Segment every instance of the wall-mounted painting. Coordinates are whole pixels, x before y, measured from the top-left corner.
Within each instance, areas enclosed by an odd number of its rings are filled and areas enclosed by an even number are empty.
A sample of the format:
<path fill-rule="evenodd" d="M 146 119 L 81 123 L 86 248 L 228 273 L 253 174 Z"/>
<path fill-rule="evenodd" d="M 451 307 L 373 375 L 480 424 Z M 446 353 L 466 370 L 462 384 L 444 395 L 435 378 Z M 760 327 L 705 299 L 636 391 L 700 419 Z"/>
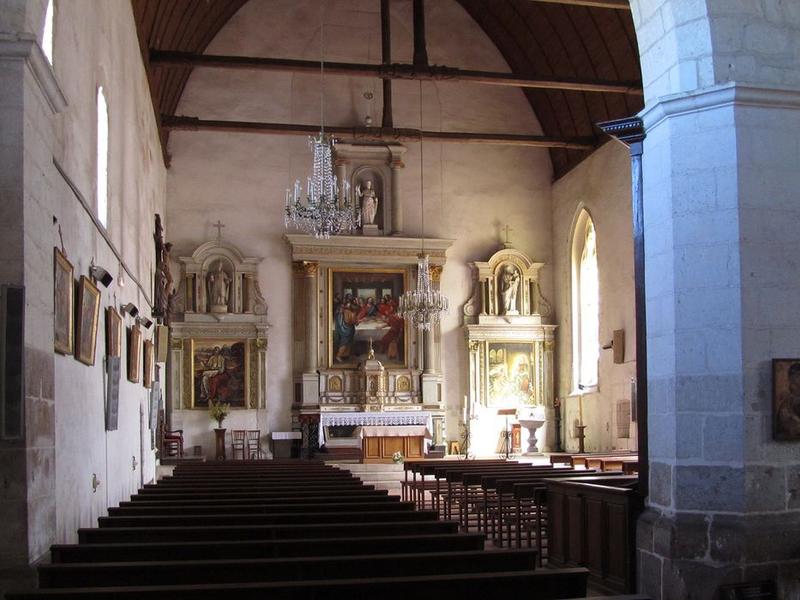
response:
<path fill-rule="evenodd" d="M 773 436 L 775 440 L 790 441 L 800 441 L 800 359 L 773 359 L 772 363 L 773 369 Z"/>
<path fill-rule="evenodd" d="M 96 285 L 86 276 L 81 276 L 78 287 L 77 308 L 77 317 L 75 337 L 75 357 L 81 362 L 88 365 L 94 365 L 95 359 L 96 342 L 100 305 L 100 292 Z"/>
<path fill-rule="evenodd" d="M 118 311 L 113 307 L 106 308 L 106 355 L 114 357 L 121 357 L 122 339 L 122 319 Z"/>
<path fill-rule="evenodd" d="M 69 354 L 73 353 L 74 309 L 74 271 L 72 265 L 58 248 L 54 248 L 54 350 L 62 354 Z"/>
<path fill-rule="evenodd" d="M 144 387 L 149 389 L 153 387 L 154 373 L 154 343 L 150 340 L 144 340 L 143 363 L 143 383 Z"/>
<path fill-rule="evenodd" d="M 367 357 L 371 339 L 376 358 L 387 367 L 406 367 L 408 363 L 407 327 L 404 320 L 397 315 L 399 299 L 406 288 L 406 270 L 392 269 L 337 270 L 331 269 L 329 273 L 329 312 L 328 345 L 329 367 L 354 368 Z"/>
<path fill-rule="evenodd" d="M 519 342 L 488 342 L 488 347 L 486 368 L 488 389 L 487 397 L 489 406 L 504 406 L 511 407 L 534 404 L 534 381 L 533 377 L 534 351 L 533 343 Z"/>
<path fill-rule="evenodd" d="M 142 335 L 139 325 L 135 325 L 129 330 L 128 361 L 127 377 L 130 382 L 138 383 L 141 375 L 142 347 Z"/>
<path fill-rule="evenodd" d="M 207 408 L 210 401 L 228 403 L 233 408 L 243 408 L 247 406 L 249 374 L 249 354 L 247 350 L 247 341 L 243 339 L 223 340 L 193 339 L 191 343 L 193 386 L 192 406 L 196 408 Z"/>

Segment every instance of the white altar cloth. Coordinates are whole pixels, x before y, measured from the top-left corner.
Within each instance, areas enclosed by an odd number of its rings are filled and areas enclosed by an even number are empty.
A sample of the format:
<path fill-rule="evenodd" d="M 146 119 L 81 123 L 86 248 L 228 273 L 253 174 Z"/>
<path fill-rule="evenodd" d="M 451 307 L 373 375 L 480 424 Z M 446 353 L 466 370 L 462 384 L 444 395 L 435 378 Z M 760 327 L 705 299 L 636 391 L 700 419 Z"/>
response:
<path fill-rule="evenodd" d="M 433 428 L 431 413 L 424 411 L 392 411 L 390 412 L 325 412 L 320 415 L 319 434 L 319 443 L 320 447 L 326 443 L 325 428 L 331 426 L 395 426 L 424 425 L 430 432 Z"/>

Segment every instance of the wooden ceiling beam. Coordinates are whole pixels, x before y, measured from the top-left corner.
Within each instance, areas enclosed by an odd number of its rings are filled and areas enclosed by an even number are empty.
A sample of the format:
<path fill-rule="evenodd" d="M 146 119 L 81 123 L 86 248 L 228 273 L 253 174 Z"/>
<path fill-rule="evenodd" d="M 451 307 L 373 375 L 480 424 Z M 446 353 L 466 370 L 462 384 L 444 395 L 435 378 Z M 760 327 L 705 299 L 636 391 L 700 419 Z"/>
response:
<path fill-rule="evenodd" d="M 365 142 L 414 142 L 425 141 L 451 143 L 482 144 L 544 148 L 556 148 L 576 150 L 594 150 L 596 146 L 594 138 L 582 138 L 562 139 L 545 136 L 493 133 L 449 132 L 427 131 L 405 128 L 345 127 L 326 126 L 326 132 L 341 140 Z M 194 117 L 162 115 L 161 125 L 165 130 L 200 131 L 208 131 L 278 135 L 309 136 L 319 134 L 319 126 L 313 125 L 217 120 L 205 120 Z"/>
<path fill-rule="evenodd" d="M 386 80 L 403 79 L 430 81 L 457 81 L 510 87 L 637 95 L 643 95 L 641 81 L 611 81 L 547 77 L 539 77 L 510 73 L 467 70 L 445 66 L 425 66 L 395 63 L 386 65 L 381 64 L 325 62 L 326 74 L 356 77 L 373 77 Z M 150 68 L 196 67 L 284 72 L 297 72 L 318 73 L 320 68 L 319 61 L 216 55 L 150 50 Z"/>
<path fill-rule="evenodd" d="M 630 5 L 629 0 L 528 0 L 534 2 L 568 5 L 575 6 L 580 6 L 592 8 L 601 8 L 630 11 Z"/>

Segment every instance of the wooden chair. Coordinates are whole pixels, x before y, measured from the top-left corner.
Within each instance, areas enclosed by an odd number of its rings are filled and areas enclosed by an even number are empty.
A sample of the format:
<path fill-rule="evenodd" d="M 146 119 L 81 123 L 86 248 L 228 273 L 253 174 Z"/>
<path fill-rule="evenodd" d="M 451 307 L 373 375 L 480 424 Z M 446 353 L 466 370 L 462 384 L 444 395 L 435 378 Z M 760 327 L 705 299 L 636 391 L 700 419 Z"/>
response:
<path fill-rule="evenodd" d="M 262 452 L 260 430 L 248 430 L 246 433 L 247 437 L 246 440 L 247 454 L 247 458 L 251 459 L 255 458 L 262 458 Z"/>
<path fill-rule="evenodd" d="M 161 457 L 167 457 L 174 456 L 179 457 L 183 457 L 184 452 L 183 441 L 183 430 L 167 430 L 165 427 L 163 412 L 159 416 L 159 425 L 161 445 Z"/>
<path fill-rule="evenodd" d="M 246 430 L 232 430 L 232 457 L 235 461 L 237 451 L 241 452 L 241 457 L 243 461 L 245 458 L 245 448 Z"/>

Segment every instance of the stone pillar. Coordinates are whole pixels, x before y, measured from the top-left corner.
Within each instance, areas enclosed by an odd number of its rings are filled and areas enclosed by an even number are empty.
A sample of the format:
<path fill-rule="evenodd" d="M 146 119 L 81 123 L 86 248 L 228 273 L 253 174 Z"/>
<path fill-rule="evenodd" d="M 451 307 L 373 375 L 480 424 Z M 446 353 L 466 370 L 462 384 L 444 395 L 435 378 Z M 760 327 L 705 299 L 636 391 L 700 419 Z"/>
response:
<path fill-rule="evenodd" d="M 347 165 L 347 161 L 342 159 L 335 159 L 334 163 L 337 180 L 340 192 L 340 203 L 345 200 L 344 195 L 341 193 L 345 190 L 345 185 L 347 182 L 347 174 L 346 170 Z"/>
<path fill-rule="evenodd" d="M 302 290 L 304 313 L 304 345 L 302 381 L 302 407 L 317 406 L 319 402 L 318 347 L 318 316 L 317 286 L 318 263 L 314 262 L 302 261 L 294 264 L 295 273 L 301 276 L 295 281 L 302 286 Z"/>
<path fill-rule="evenodd" d="M 403 225 L 403 221 L 400 185 L 400 172 L 405 165 L 399 157 L 394 157 L 390 164 L 392 176 L 391 179 L 391 227 L 392 235 L 397 236 L 402 235 Z"/>
<path fill-rule="evenodd" d="M 440 325 L 432 324 L 430 331 L 422 331 L 423 341 L 423 368 L 422 383 L 423 401 L 425 405 L 439 405 L 441 401 L 441 374 L 438 368 L 437 355 L 437 335 Z M 438 290 L 442 269 L 442 265 L 429 265 L 429 273 L 433 287 Z"/>
<path fill-rule="evenodd" d="M 799 591 L 797 541 L 800 536 L 800 455 L 797 442 L 776 442 L 772 436 L 772 358 L 800 356 L 800 332 L 795 308 L 800 304 L 800 261 L 796 260 L 800 150 L 796 140 L 800 124 L 800 92 L 730 83 L 656 100 L 641 114 L 647 133 L 643 160 L 648 365 L 648 430 L 650 469 L 648 507 L 638 524 L 638 570 L 641 591 L 656 599 L 714 597 L 721 583 L 777 579 L 780 597 L 792 597 Z"/>

